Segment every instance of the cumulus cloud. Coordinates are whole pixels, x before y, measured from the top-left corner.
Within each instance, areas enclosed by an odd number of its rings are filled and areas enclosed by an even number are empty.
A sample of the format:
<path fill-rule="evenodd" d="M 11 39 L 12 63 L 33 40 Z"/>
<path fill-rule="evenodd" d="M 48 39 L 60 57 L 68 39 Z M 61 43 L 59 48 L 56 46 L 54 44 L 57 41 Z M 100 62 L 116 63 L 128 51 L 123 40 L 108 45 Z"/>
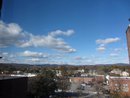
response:
<path fill-rule="evenodd" d="M 97 50 L 101 52 L 105 51 L 107 49 L 104 47 L 98 47 Z"/>
<path fill-rule="evenodd" d="M 18 58 L 16 54 L 14 53 L 4 52 L 0 52 L 0 56 L 2 56 L 2 60 L 1 58 L 0 63 L 16 63 L 16 62 Z M 16 57 L 17 57 L 17 58 L 16 59 Z"/>
<path fill-rule="evenodd" d="M 7 24 L 2 21 L 0 21 L 0 47 L 6 47 L 10 45 L 13 45 L 19 42 L 21 38 L 25 37 L 24 36 L 24 33 L 22 33 L 22 29 L 18 24 L 12 23 Z"/>
<path fill-rule="evenodd" d="M 74 57 L 75 60 L 82 60 L 83 58 L 79 56 Z"/>
<path fill-rule="evenodd" d="M 19 46 L 22 47 L 27 47 L 31 46 L 38 47 L 44 47 L 53 49 L 65 52 L 72 53 L 70 52 L 74 52 L 77 50 L 75 49 L 74 49 L 65 42 L 62 38 L 58 38 L 54 36 L 53 36 L 50 34 L 46 36 L 42 35 L 43 36 L 37 36 L 31 35 L 31 36 L 29 40 L 20 44 Z"/>
<path fill-rule="evenodd" d="M 115 47 L 114 52 L 119 52 L 123 49 L 120 48 L 116 48 Z"/>
<path fill-rule="evenodd" d="M 96 43 L 100 45 L 98 46 L 97 50 L 100 51 L 105 51 L 106 49 L 105 45 L 106 47 L 106 45 L 112 43 L 117 42 L 121 39 L 117 37 L 113 38 L 109 38 L 103 39 L 98 39 L 97 38 Z"/>
<path fill-rule="evenodd" d="M 0 56 L 3 58 L 1 59 L 10 58 L 14 57 L 14 54 L 13 54 L 6 52 L 0 52 Z"/>
<path fill-rule="evenodd" d="M 51 54 L 40 52 L 36 52 L 27 50 L 22 52 L 18 52 L 14 53 L 16 52 L 11 53 L 7 52 L 0 52 L 0 56 L 2 56 L 2 60 L 1 58 L 0 63 L 18 63 L 33 64 L 54 64 L 54 61 L 60 62 L 67 57 L 65 56 L 67 55 L 63 55 L 63 53 L 59 54 Z M 59 64 L 57 63 L 55 62 L 55 64 Z"/>
<path fill-rule="evenodd" d="M 55 36 L 53 37 L 62 35 L 69 36 L 71 35 L 74 34 L 74 30 L 67 30 L 66 32 L 59 30 L 54 31 L 49 33 L 50 36 Z"/>
<path fill-rule="evenodd" d="M 120 54 L 116 53 L 110 53 L 110 56 L 112 57 L 116 57 Z"/>
<path fill-rule="evenodd" d="M 30 58 L 32 59 L 27 59 L 27 62 L 31 62 L 29 61 L 33 62 L 37 62 L 42 61 L 38 58 Z"/>
<path fill-rule="evenodd" d="M 65 31 L 57 30 L 49 33 L 47 36 L 43 35 L 34 35 L 30 33 L 28 33 L 22 30 L 22 29 L 19 25 L 15 23 L 11 23 L 7 24 L 2 21 L 0 21 L 0 47 L 8 47 L 6 46 L 14 45 L 20 47 L 29 47 L 33 46 L 34 47 L 38 47 L 54 49 L 59 51 L 71 53 L 71 52 L 75 52 L 77 50 L 73 48 L 60 37 L 59 37 L 60 35 L 69 36 L 73 34 L 74 32 L 74 30 L 69 30 Z"/>
<path fill-rule="evenodd" d="M 117 48 L 113 49 L 113 50 L 110 54 L 111 57 L 115 57 L 119 56 L 122 50 L 122 48 Z"/>
<path fill-rule="evenodd" d="M 120 40 L 120 38 L 116 37 L 115 38 L 111 38 L 101 39 L 96 40 L 96 43 L 99 44 L 105 44 L 103 45 L 116 42 Z"/>
<path fill-rule="evenodd" d="M 20 53 L 21 56 L 30 57 L 38 57 L 36 58 L 41 57 L 48 57 L 48 55 L 40 52 L 34 52 L 26 50 L 27 51 L 25 51 L 22 53 Z"/>
<path fill-rule="evenodd" d="M 88 60 L 88 58 L 79 56 L 77 56 L 73 58 L 75 59 L 73 60 Z"/>

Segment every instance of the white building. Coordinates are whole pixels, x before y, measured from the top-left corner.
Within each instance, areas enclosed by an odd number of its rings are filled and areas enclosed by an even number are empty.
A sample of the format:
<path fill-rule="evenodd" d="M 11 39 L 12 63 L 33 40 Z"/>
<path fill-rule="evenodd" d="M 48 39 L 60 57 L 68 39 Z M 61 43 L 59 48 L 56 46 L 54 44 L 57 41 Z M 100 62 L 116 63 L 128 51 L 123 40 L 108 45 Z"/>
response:
<path fill-rule="evenodd" d="M 119 74 L 120 75 L 122 71 L 119 69 L 114 69 L 109 73 L 115 74 Z"/>
<path fill-rule="evenodd" d="M 23 74 L 11 74 L 10 76 L 23 77 L 34 77 L 38 75 L 31 73 L 25 73 Z"/>
<path fill-rule="evenodd" d="M 62 76 L 62 74 L 61 70 L 56 70 L 56 76 Z"/>
<path fill-rule="evenodd" d="M 129 76 L 129 73 L 125 71 L 124 71 L 122 72 L 121 72 L 120 76 L 127 77 Z"/>

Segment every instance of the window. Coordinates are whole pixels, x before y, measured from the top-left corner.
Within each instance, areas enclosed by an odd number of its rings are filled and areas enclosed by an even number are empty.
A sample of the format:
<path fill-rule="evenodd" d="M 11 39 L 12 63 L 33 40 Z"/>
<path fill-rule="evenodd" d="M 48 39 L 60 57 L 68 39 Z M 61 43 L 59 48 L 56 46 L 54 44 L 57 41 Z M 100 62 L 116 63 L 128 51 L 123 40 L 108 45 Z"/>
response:
<path fill-rule="evenodd" d="M 115 84 L 116 88 L 118 85 L 119 84 Z"/>
<path fill-rule="evenodd" d="M 123 84 L 122 87 L 123 85 L 122 89 L 124 92 L 128 92 L 129 91 L 128 84 Z"/>

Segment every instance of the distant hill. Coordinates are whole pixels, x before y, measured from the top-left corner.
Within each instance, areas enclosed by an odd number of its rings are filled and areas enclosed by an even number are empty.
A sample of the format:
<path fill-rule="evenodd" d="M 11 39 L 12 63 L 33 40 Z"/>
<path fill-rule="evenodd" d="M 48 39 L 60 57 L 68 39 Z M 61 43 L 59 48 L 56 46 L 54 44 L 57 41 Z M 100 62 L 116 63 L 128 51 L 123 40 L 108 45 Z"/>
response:
<path fill-rule="evenodd" d="M 67 66 L 65 67 L 70 66 L 110 66 L 114 65 L 119 66 L 130 66 L 130 64 L 123 63 L 109 64 L 102 64 L 88 65 L 75 65 L 61 64 L 25 64 L 11 63 L 0 63 L 0 67 L 5 66 L 3 67 L 7 66 L 18 67 L 30 67 L 35 66 L 39 67 L 37 66 L 42 67 L 47 67 L 56 66 L 54 67 L 58 66 L 56 67 L 61 66 Z"/>

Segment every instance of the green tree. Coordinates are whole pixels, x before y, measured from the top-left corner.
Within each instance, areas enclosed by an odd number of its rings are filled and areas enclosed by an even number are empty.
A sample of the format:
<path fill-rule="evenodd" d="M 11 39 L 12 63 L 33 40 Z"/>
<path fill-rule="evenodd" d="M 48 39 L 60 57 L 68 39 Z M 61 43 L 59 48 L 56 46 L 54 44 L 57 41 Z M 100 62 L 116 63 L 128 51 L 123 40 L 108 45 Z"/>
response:
<path fill-rule="evenodd" d="M 47 78 L 41 77 L 38 79 L 39 80 L 35 82 L 33 89 L 34 89 L 34 93 L 37 97 L 41 98 L 43 98 L 41 97 L 46 98 L 44 97 L 49 98 L 50 95 L 54 93 L 54 92 L 57 88 L 56 83 L 54 80 Z"/>
<path fill-rule="evenodd" d="M 69 89 L 70 87 L 70 83 L 69 78 L 63 76 L 58 78 L 57 79 L 57 86 L 59 90 L 60 88 L 63 92 Z"/>
<path fill-rule="evenodd" d="M 52 71 L 45 71 L 45 72 L 39 75 L 31 80 L 30 79 L 29 88 L 29 92 L 31 96 L 32 94 L 34 98 L 49 98 L 50 95 L 54 94 L 54 93 L 57 88 L 57 84 L 54 77 L 55 77 L 55 76 Z"/>

